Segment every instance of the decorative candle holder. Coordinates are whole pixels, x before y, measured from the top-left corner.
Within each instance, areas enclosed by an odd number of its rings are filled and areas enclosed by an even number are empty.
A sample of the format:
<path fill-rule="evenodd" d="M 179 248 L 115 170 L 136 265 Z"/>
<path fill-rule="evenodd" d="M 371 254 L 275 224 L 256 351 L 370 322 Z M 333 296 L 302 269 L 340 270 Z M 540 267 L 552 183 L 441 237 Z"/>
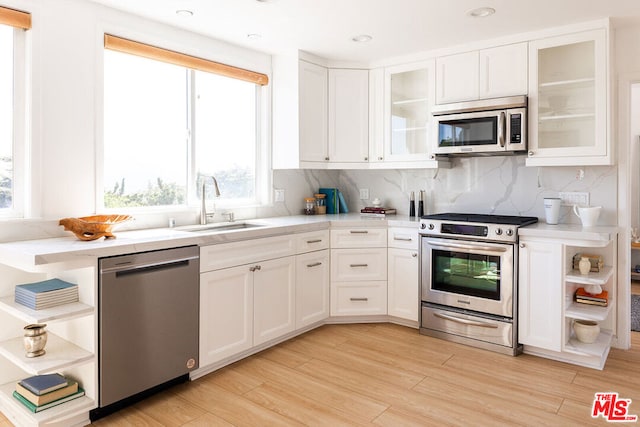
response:
<path fill-rule="evenodd" d="M 47 331 L 45 330 L 46 324 L 30 324 L 24 327 L 24 347 L 26 351 L 26 357 L 31 358 L 40 356 L 45 354 L 44 348 L 47 341 Z"/>

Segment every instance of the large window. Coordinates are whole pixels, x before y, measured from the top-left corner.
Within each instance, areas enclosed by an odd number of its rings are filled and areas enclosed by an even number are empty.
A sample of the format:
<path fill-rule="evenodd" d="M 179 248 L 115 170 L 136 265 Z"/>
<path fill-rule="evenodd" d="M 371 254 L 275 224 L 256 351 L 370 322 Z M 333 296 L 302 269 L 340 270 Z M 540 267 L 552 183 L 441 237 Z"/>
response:
<path fill-rule="evenodd" d="M 25 154 L 27 150 L 26 127 L 27 102 L 25 89 L 27 78 L 25 70 L 26 52 L 25 31 L 31 27 L 31 18 L 29 14 L 0 6 L 0 217 L 16 217 L 24 215 L 24 178 L 26 174 Z"/>
<path fill-rule="evenodd" d="M 201 196 L 202 183 L 206 184 L 207 198 L 211 197 L 209 176 L 214 176 L 219 184 L 221 194 L 216 203 L 223 206 L 249 206 L 259 203 L 259 189 L 263 170 L 260 165 L 258 151 L 260 144 L 259 126 L 260 116 L 259 99 L 261 86 L 255 83 L 106 48 L 104 58 L 104 156 L 103 175 L 105 208 L 139 208 L 194 205 Z"/>

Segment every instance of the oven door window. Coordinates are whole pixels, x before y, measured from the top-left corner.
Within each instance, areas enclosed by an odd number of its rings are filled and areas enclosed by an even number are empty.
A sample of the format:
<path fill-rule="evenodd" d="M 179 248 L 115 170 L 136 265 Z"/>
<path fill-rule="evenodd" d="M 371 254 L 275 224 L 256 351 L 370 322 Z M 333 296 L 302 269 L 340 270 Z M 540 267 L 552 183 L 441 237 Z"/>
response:
<path fill-rule="evenodd" d="M 500 268 L 501 256 L 487 255 L 450 251 L 436 250 L 435 248 L 432 252 L 432 289 L 441 291 L 496 300 L 500 300 Z"/>
<path fill-rule="evenodd" d="M 490 145 L 497 144 L 498 138 L 498 116 L 490 116 L 488 117 L 458 119 L 452 119 L 440 120 L 438 124 L 438 147 L 444 147 L 486 145 Z"/>

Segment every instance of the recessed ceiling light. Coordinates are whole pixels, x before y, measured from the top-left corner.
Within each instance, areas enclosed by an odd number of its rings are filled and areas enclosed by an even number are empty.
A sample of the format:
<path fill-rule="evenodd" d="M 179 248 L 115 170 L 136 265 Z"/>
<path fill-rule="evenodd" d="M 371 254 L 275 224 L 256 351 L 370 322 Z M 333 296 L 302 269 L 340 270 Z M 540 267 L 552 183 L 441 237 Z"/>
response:
<path fill-rule="evenodd" d="M 491 15 L 495 13 L 497 11 L 493 8 L 489 7 L 483 7 L 474 9 L 468 11 L 467 14 L 468 15 L 472 17 L 486 17 Z"/>
<path fill-rule="evenodd" d="M 179 16 L 186 17 L 190 17 L 194 15 L 193 11 L 184 9 L 180 9 L 182 10 L 176 10 L 176 14 Z"/>
<path fill-rule="evenodd" d="M 360 43 L 367 42 L 372 40 L 372 36 L 367 34 L 362 34 L 360 35 L 359 35 L 352 37 L 352 41 Z"/>
<path fill-rule="evenodd" d="M 255 33 L 251 33 L 246 35 L 249 40 L 258 40 L 262 38 L 261 34 Z"/>

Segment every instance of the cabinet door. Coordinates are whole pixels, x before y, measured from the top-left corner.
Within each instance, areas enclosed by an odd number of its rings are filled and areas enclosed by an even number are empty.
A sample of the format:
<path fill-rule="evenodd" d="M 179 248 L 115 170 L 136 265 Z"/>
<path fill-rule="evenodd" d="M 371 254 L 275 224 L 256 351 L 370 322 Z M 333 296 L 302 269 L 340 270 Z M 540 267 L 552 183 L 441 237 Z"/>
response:
<path fill-rule="evenodd" d="M 323 67 L 304 61 L 299 61 L 299 148 L 301 161 L 320 161 L 324 162 L 328 160 L 327 141 L 327 69 Z"/>
<path fill-rule="evenodd" d="M 529 141 L 530 147 L 527 165 L 541 166 L 554 165 L 574 165 L 611 164 L 611 153 L 607 129 L 608 105 L 607 95 L 608 65 L 606 31 L 603 29 L 534 41 L 530 43 L 529 124 Z"/>
<path fill-rule="evenodd" d="M 253 329 L 253 342 L 255 346 L 281 336 L 294 330 L 295 324 L 295 257 L 286 257 L 278 259 L 261 262 L 255 265 L 260 268 L 254 271 L 254 306 Z"/>
<path fill-rule="evenodd" d="M 376 161 L 405 161 L 428 160 L 430 152 L 429 137 L 432 130 L 432 121 L 431 110 L 434 103 L 435 82 L 434 61 L 428 61 L 419 63 L 387 68 L 385 72 L 384 123 L 384 156 L 377 155 Z"/>
<path fill-rule="evenodd" d="M 479 94 L 480 98 L 490 98 L 511 96 L 518 95 L 526 95 L 528 90 L 528 43 L 520 43 L 493 48 L 479 50 Z"/>
<path fill-rule="evenodd" d="M 555 351 L 561 351 L 562 343 L 562 333 L 564 322 L 562 312 L 563 294 L 562 245 L 558 243 L 537 242 L 521 239 L 519 254 L 519 290 L 518 301 L 519 343 Z"/>
<path fill-rule="evenodd" d="M 329 251 L 325 249 L 320 251 L 312 252 L 296 256 L 296 288 L 295 292 L 296 298 L 296 330 L 303 327 L 325 319 L 329 316 Z"/>
<path fill-rule="evenodd" d="M 478 99 L 479 95 L 479 51 L 458 54 L 442 57 L 436 59 L 436 103 L 441 104 L 461 101 Z"/>
<path fill-rule="evenodd" d="M 368 112 L 369 74 L 368 70 L 350 69 L 328 69 L 328 143 L 329 161 L 334 162 L 368 162 Z"/>
<path fill-rule="evenodd" d="M 413 250 L 388 248 L 388 315 L 418 322 L 419 298 L 419 259 L 417 250 Z"/>
<path fill-rule="evenodd" d="M 245 265 L 204 273 L 200 277 L 200 366 L 202 367 L 238 353 L 251 347 L 253 343 L 253 300 L 252 283 L 253 275 L 250 271 L 249 266 Z"/>

